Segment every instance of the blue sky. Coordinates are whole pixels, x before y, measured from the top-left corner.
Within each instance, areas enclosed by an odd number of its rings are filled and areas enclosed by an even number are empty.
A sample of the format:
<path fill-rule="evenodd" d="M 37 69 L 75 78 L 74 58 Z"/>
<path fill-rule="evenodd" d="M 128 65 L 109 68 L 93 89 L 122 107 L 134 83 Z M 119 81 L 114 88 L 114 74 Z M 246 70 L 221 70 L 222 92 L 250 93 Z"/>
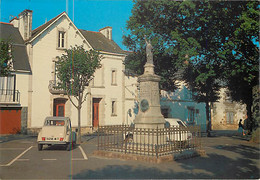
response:
<path fill-rule="evenodd" d="M 111 26 L 113 29 L 113 39 L 122 49 L 127 50 L 127 48 L 122 45 L 122 38 L 123 34 L 127 34 L 126 26 L 126 22 L 131 15 L 131 11 L 133 4 L 132 0 L 74 0 L 74 23 L 79 29 L 83 29 L 93 31 L 97 31 L 102 28 L 106 26 Z M 25 9 L 33 10 L 33 23 L 32 25 L 34 29 L 45 23 L 46 19 L 49 20 L 53 18 L 62 12 L 66 10 L 66 0 L 0 0 L 0 22 L 9 22 L 12 16 L 16 16 Z M 69 17 L 73 20 L 73 0 L 69 0 L 68 13 Z"/>

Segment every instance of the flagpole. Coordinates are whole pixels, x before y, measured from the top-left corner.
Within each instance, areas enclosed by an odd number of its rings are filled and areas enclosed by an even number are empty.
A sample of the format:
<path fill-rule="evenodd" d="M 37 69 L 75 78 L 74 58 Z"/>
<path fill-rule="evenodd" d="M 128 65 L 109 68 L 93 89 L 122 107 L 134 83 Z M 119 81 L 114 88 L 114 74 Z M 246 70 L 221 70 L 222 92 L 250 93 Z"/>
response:
<path fill-rule="evenodd" d="M 74 0 L 73 1 L 73 24 L 74 22 Z"/>

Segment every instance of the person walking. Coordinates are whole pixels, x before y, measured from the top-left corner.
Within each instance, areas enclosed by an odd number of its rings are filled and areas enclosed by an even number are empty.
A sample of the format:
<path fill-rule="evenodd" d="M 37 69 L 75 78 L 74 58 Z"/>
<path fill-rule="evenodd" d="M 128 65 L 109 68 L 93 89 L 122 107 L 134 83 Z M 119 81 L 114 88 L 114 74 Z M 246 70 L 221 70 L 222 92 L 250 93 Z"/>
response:
<path fill-rule="evenodd" d="M 240 135 L 244 136 L 245 135 L 244 132 L 244 128 L 242 123 L 242 119 L 240 119 L 238 126 L 239 126 L 238 131 Z"/>

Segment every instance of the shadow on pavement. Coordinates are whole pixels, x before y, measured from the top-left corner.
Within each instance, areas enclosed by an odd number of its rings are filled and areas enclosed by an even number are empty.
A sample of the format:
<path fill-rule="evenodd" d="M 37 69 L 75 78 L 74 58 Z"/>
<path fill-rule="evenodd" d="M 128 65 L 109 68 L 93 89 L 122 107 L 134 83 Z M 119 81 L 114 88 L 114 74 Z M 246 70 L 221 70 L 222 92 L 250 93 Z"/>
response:
<path fill-rule="evenodd" d="M 121 165 L 123 166 L 117 165 L 109 165 L 104 168 L 95 170 L 90 170 L 84 171 L 69 178 L 78 179 L 159 179 L 163 178 L 164 179 L 171 178 L 171 179 L 192 177 L 192 175 L 188 173 L 184 172 L 177 173 L 170 169 L 166 171 L 162 171 L 159 169 L 153 167 L 151 168 L 147 168 L 142 166 L 134 167 L 127 165 Z M 204 177 L 202 176 L 198 176 L 202 178 Z"/>
<path fill-rule="evenodd" d="M 147 165 L 141 163 L 141 165 L 110 165 L 104 166 L 100 165 L 98 169 L 87 169 L 79 173 L 69 177 L 75 179 L 170 179 L 193 179 L 197 178 L 204 179 L 204 178 L 211 179 L 259 179 L 260 175 L 259 152 L 260 148 L 255 145 L 246 145 L 242 144 L 232 145 L 226 145 L 220 144 L 218 145 L 211 146 L 212 152 L 207 154 L 206 156 L 170 162 L 159 164 L 155 164 L 151 167 Z M 229 138 L 238 138 L 238 137 L 231 135 L 230 134 Z M 216 137 L 220 137 L 223 135 L 219 135 Z"/>
<path fill-rule="evenodd" d="M 175 170 L 174 163 L 168 163 L 169 166 L 163 170 L 155 167 L 151 167 L 139 166 L 135 167 L 127 165 L 111 165 L 95 170 L 86 170 L 72 176 L 69 178 L 78 179 L 170 179 L 190 179 L 205 178 L 210 179 L 215 178 L 219 179 L 220 178 L 245 179 L 259 179 L 259 170 L 252 160 L 243 158 L 232 159 L 222 155 L 214 154 L 209 154 L 208 157 L 203 157 L 184 160 L 177 162 L 181 167 L 186 169 L 181 171 Z"/>
<path fill-rule="evenodd" d="M 244 158 L 235 158 L 237 159 L 230 158 L 226 156 L 213 153 L 212 154 L 208 154 L 207 157 L 203 157 L 194 159 L 190 159 L 181 161 L 182 165 L 181 166 L 186 169 L 188 169 L 195 172 L 198 171 L 203 170 L 207 172 L 212 174 L 212 176 L 210 177 L 206 176 L 205 178 L 217 178 L 217 179 L 221 178 L 230 179 L 228 178 L 237 179 L 258 179 L 259 177 L 259 169 L 255 163 L 255 162 L 250 159 Z M 198 176 L 194 177 L 190 176 L 190 178 L 199 178 Z"/>
<path fill-rule="evenodd" d="M 56 151 L 61 151 L 59 150 L 67 151 L 66 148 L 68 147 L 65 145 L 55 145 L 47 146 L 49 145 L 44 145 L 43 149 L 41 150 Z M 79 145 L 73 145 L 71 148 L 71 150 L 77 149 Z"/>
<path fill-rule="evenodd" d="M 37 137 L 38 136 L 27 135 L 19 134 L 15 134 L 13 135 L 1 135 L 0 138 L 0 144 L 3 143 L 12 141 L 16 140 L 29 139 L 36 139 Z"/>
<path fill-rule="evenodd" d="M 214 148 L 221 149 L 237 153 L 241 155 L 246 158 L 259 160 L 259 154 L 260 148 L 244 145 L 240 144 L 242 145 L 229 146 L 231 145 L 225 146 L 222 145 L 214 146 Z"/>

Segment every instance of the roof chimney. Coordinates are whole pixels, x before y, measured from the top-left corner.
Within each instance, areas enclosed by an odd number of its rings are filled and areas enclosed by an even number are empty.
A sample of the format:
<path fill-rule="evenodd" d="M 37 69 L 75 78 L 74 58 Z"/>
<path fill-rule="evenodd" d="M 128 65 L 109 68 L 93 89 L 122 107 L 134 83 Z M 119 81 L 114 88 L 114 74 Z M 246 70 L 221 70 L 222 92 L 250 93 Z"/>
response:
<path fill-rule="evenodd" d="M 18 15 L 18 18 L 15 18 L 10 21 L 14 26 L 14 27 L 18 27 L 21 34 L 24 40 L 28 40 L 31 36 L 32 30 L 32 12 L 34 11 L 30 10 L 27 9 L 25 10 Z"/>
<path fill-rule="evenodd" d="M 112 27 L 108 26 L 106 27 L 105 27 L 99 30 L 99 32 L 103 34 L 104 36 L 110 40 L 112 40 Z"/>
<path fill-rule="evenodd" d="M 13 24 L 14 27 L 18 28 L 19 26 L 19 21 L 17 17 L 15 17 L 8 22 L 12 24 Z"/>

